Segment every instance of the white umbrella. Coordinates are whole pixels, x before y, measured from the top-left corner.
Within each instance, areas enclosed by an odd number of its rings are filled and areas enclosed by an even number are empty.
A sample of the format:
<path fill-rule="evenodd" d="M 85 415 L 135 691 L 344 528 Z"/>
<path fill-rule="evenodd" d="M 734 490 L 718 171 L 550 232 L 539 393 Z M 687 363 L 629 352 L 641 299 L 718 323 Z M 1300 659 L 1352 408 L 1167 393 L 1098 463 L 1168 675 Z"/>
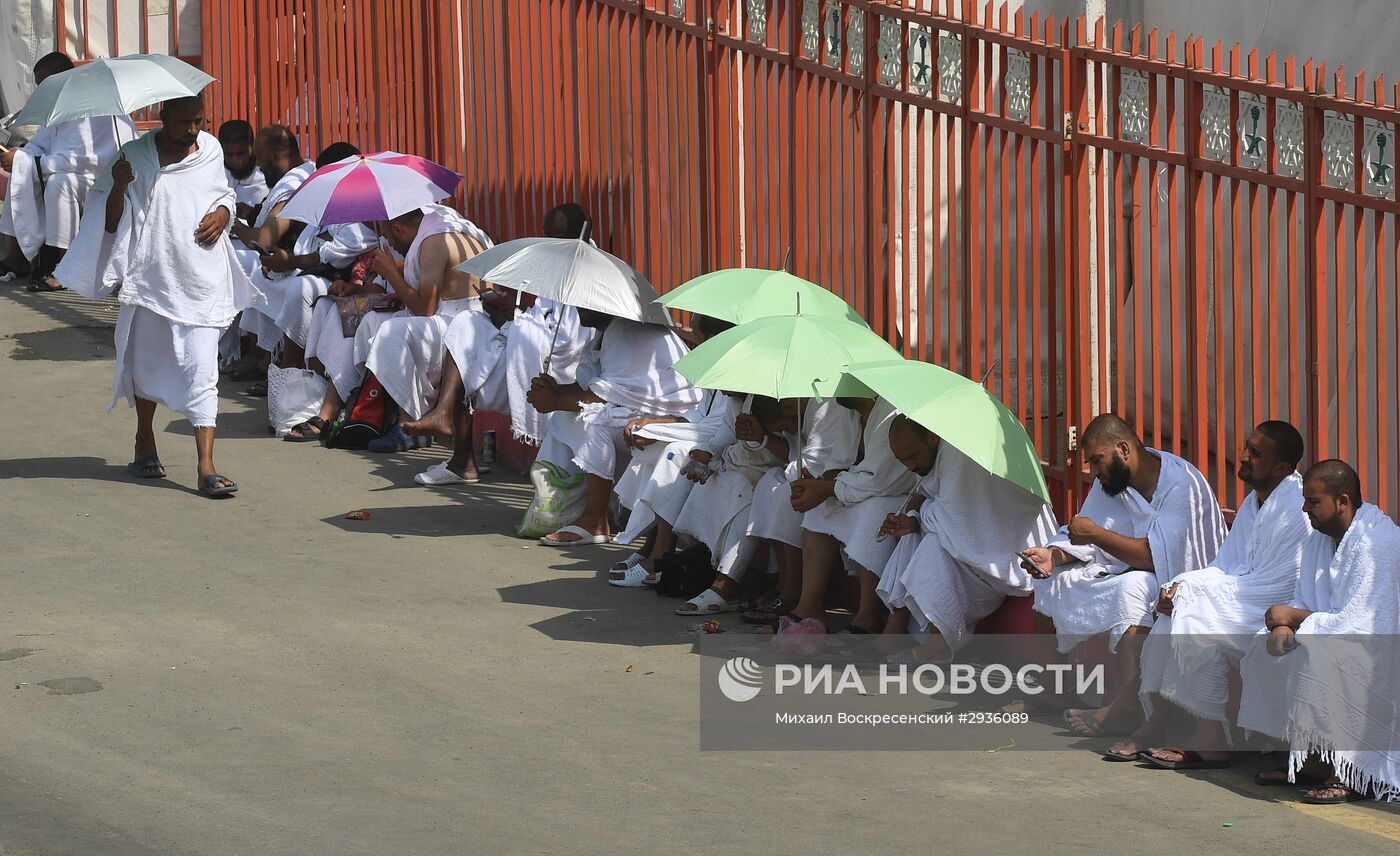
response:
<path fill-rule="evenodd" d="M 174 57 L 156 54 L 137 54 L 111 58 L 97 59 L 76 68 L 50 76 L 36 89 L 24 106 L 9 122 L 15 125 L 48 125 L 84 118 L 125 115 L 159 102 L 196 95 L 215 79 L 209 75 Z"/>
<path fill-rule="evenodd" d="M 625 262 L 582 239 L 524 238 L 497 245 L 458 265 L 457 269 L 476 276 L 485 281 L 530 293 L 568 305 L 645 323 L 671 325 L 671 320 L 665 308 L 656 303 L 657 294 L 645 277 Z"/>

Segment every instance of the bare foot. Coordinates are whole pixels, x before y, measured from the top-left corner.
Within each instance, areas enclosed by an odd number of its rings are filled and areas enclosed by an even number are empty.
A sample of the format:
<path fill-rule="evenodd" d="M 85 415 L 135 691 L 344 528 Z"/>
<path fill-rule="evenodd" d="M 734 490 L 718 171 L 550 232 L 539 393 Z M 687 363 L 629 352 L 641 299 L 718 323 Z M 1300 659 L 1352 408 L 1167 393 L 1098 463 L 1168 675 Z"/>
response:
<path fill-rule="evenodd" d="M 1130 737 L 1116 742 L 1105 752 L 1105 759 L 1128 761 L 1134 760 L 1144 747 L 1137 739 Z"/>
<path fill-rule="evenodd" d="M 400 426 L 406 435 L 413 436 L 428 436 L 443 440 L 453 440 L 453 430 L 450 418 L 447 414 L 434 410 L 424 415 L 421 419 L 400 421 Z"/>

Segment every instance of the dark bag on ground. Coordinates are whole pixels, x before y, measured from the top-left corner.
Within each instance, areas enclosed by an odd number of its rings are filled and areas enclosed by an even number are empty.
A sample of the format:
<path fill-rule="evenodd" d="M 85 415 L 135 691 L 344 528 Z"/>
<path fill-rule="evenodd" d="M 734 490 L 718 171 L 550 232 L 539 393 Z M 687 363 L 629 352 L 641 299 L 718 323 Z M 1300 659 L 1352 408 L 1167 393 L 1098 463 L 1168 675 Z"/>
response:
<path fill-rule="evenodd" d="M 367 372 L 364 381 L 349 396 L 339 415 L 332 421 L 322 433 L 322 442 L 328 448 L 365 449 L 370 441 L 385 436 L 397 422 L 398 408 L 374 375 Z"/>
<path fill-rule="evenodd" d="M 688 599 L 695 597 L 707 590 L 715 580 L 716 572 L 712 567 L 710 549 L 702 543 L 680 551 L 670 551 L 655 561 L 655 571 L 661 575 L 655 589 L 658 596 Z"/>

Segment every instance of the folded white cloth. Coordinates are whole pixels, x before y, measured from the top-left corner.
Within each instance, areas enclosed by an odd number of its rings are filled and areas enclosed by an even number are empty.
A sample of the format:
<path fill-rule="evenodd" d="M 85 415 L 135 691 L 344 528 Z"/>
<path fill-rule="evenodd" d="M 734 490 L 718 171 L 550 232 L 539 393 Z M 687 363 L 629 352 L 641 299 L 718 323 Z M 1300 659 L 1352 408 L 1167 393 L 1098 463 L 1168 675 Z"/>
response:
<path fill-rule="evenodd" d="M 44 196 L 36 159 L 22 148 L 15 151 L 7 193 L 3 205 L 3 220 L 0 224 L 0 229 L 14 237 L 23 255 L 28 259 L 35 259 L 45 241 L 44 210 Z"/>
<path fill-rule="evenodd" d="M 737 399 L 714 390 L 705 390 L 699 406 L 681 416 L 682 422 L 651 424 L 640 429 L 636 434 L 661 441 L 639 450 L 634 450 L 626 470 L 614 489 L 622 506 L 631 510 L 626 530 L 618 536 L 621 543 L 630 543 L 653 525 L 658 518 L 673 524 L 694 484 L 681 474 L 681 468 L 689 462 L 691 451 L 702 446 L 735 421 L 739 404 Z"/>
<path fill-rule="evenodd" d="M 384 322 L 373 337 L 365 363 L 366 368 L 379 380 L 388 394 L 411 419 L 419 419 L 436 403 L 446 348 L 445 339 L 449 325 L 457 315 L 467 312 L 480 313 L 480 299 L 476 297 L 439 301 L 436 314 L 429 316 L 418 316 L 400 312 Z"/>

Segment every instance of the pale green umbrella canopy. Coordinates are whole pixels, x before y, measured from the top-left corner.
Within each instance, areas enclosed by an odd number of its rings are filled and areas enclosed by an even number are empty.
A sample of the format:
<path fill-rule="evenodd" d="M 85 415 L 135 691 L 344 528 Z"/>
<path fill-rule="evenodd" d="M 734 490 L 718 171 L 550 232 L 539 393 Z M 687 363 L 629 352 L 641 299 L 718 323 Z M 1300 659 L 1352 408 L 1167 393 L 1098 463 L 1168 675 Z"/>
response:
<path fill-rule="evenodd" d="M 674 310 L 688 311 L 739 324 L 770 316 L 791 315 L 822 316 L 840 318 L 865 326 L 865 321 L 843 299 L 822 287 L 783 271 L 753 268 L 735 268 L 715 271 L 690 280 L 662 296 L 658 302 Z"/>
<path fill-rule="evenodd" d="M 898 359 L 898 352 L 868 328 L 839 318 L 789 315 L 766 317 L 738 325 L 701 344 L 675 364 L 675 368 L 696 386 L 782 398 L 795 398 L 844 396 L 871 397 L 870 389 L 844 374 L 845 369 L 858 363 Z"/>
<path fill-rule="evenodd" d="M 1023 425 L 1003 403 L 977 383 L 961 375 L 930 363 L 899 359 L 853 365 L 848 372 L 906 416 L 939 436 L 992 474 L 1012 482 L 1045 501 L 1050 502 L 1040 457 Z"/>
<path fill-rule="evenodd" d="M 125 115 L 156 103 L 199 94 L 215 78 L 174 57 L 156 54 L 134 54 L 119 57 L 97 59 L 76 68 L 50 76 L 36 89 L 24 106 L 10 122 L 15 125 L 35 124 L 48 125 L 84 118 Z"/>

